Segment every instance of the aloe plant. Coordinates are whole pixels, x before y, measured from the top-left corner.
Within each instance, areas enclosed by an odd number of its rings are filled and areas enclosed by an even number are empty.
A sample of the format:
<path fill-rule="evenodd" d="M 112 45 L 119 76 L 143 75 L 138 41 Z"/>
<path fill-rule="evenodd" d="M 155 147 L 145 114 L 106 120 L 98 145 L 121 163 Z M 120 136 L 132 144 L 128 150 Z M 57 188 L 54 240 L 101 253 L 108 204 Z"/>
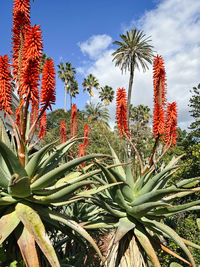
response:
<path fill-rule="evenodd" d="M 114 166 L 108 166 L 97 161 L 96 164 L 103 172 L 104 178 L 102 182 L 111 183 L 121 182 L 121 184 L 109 188 L 92 198 L 93 203 L 105 210 L 110 218 L 106 221 L 89 222 L 84 225 L 85 229 L 106 228 L 113 228 L 117 230 L 114 233 L 113 238 L 109 246 L 107 255 L 103 266 L 111 267 L 120 266 L 120 267 L 129 266 L 135 267 L 140 266 L 161 266 L 156 251 L 161 249 L 187 264 L 191 266 L 196 266 L 193 258 L 187 246 L 191 246 L 200 249 L 199 246 L 181 237 L 171 228 L 165 224 L 165 218 L 183 212 L 200 209 L 200 200 L 178 205 L 173 205 L 173 199 L 179 199 L 190 194 L 200 191 L 200 187 L 194 187 L 200 182 L 200 177 L 184 179 L 172 185 L 169 184 L 170 179 L 178 167 L 178 162 L 179 158 L 173 158 L 169 164 L 162 170 L 156 173 L 154 169 L 150 169 L 144 174 L 135 179 L 132 171 L 130 162 L 126 162 L 125 168 L 123 167 L 113 149 L 111 147 L 112 155 L 114 158 Z M 183 258 L 172 251 L 163 243 L 163 237 L 169 238 L 178 244 L 185 253 L 187 259 Z"/>

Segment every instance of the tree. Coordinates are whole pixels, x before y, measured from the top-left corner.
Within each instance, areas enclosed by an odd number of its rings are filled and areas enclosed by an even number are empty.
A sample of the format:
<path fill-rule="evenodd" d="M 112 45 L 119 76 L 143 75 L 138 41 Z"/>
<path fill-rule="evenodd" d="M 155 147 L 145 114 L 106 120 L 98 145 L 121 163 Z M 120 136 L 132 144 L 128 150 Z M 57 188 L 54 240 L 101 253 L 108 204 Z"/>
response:
<path fill-rule="evenodd" d="M 66 111 L 66 103 L 67 93 L 70 93 L 71 88 L 70 87 L 71 83 L 74 78 L 74 76 L 76 73 L 75 68 L 72 67 L 71 63 L 67 62 L 66 61 L 65 65 L 61 62 L 58 66 L 59 69 L 57 73 L 58 73 L 58 77 L 64 82 L 65 86 L 65 113 Z"/>
<path fill-rule="evenodd" d="M 85 109 L 83 112 L 83 113 L 88 119 L 95 120 L 101 120 L 105 122 L 108 122 L 109 118 L 109 114 L 108 109 L 104 107 L 101 103 L 99 103 L 95 104 L 91 102 L 88 104 L 86 104 Z"/>
<path fill-rule="evenodd" d="M 199 140 L 200 136 L 200 85 L 199 83 L 197 87 L 193 87 L 193 90 L 189 91 L 193 94 L 189 101 L 190 102 L 189 107 L 192 109 L 189 111 L 194 120 L 191 124 L 189 128 L 190 129 L 192 130 L 191 135 L 197 141 Z"/>
<path fill-rule="evenodd" d="M 115 65 L 120 67 L 122 72 L 128 70 L 130 73 L 128 93 L 128 103 L 127 101 L 128 109 L 128 119 L 129 117 L 129 109 L 131 101 L 132 85 L 133 84 L 134 72 L 136 68 L 142 67 L 143 71 L 147 71 L 145 70 L 148 69 L 148 63 L 151 64 L 152 62 L 153 51 L 152 50 L 153 46 L 149 44 L 151 40 L 150 41 L 150 37 L 146 37 L 146 35 L 142 32 L 144 31 L 138 31 L 135 29 L 130 30 L 132 31 L 128 31 L 127 30 L 126 35 L 122 34 L 120 36 L 122 40 L 123 41 L 114 41 L 113 44 L 115 44 L 119 46 L 119 47 L 112 55 L 114 56 L 113 61 L 115 61 Z"/>
<path fill-rule="evenodd" d="M 107 86 L 101 87 L 101 90 L 99 94 L 99 98 L 100 98 L 102 102 L 103 100 L 105 105 L 109 105 L 110 101 L 111 103 L 114 98 L 114 91 L 111 86 L 105 85 Z"/>
<path fill-rule="evenodd" d="M 72 99 L 74 96 L 75 98 L 78 93 L 79 95 L 79 90 L 77 80 L 76 82 L 75 78 L 74 78 L 70 80 L 70 106 L 72 109 Z"/>
<path fill-rule="evenodd" d="M 40 72 L 42 73 L 44 65 L 46 60 L 50 60 L 51 58 L 52 57 L 48 57 L 44 52 L 42 55 L 40 67 Z"/>
<path fill-rule="evenodd" d="M 84 86 L 83 92 L 87 91 L 88 92 L 90 97 L 90 102 L 91 100 L 91 96 L 92 98 L 94 94 L 92 90 L 93 88 L 98 89 L 99 87 L 99 83 L 97 79 L 91 74 L 89 74 L 87 78 L 84 78 L 84 80 L 82 84 L 83 88 Z"/>

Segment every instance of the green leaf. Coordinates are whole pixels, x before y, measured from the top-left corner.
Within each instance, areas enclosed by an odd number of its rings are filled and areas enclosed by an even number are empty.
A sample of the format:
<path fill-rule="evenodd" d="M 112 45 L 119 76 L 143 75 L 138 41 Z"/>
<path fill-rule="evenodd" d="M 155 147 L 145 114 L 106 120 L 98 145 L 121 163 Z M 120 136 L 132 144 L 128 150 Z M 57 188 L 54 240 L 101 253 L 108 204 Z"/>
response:
<path fill-rule="evenodd" d="M 18 225 L 20 221 L 17 216 L 15 210 L 12 208 L 10 208 L 0 219 L 0 244 L 2 244 L 7 237 L 13 232 Z"/>
<path fill-rule="evenodd" d="M 13 198 L 9 195 L 5 196 L 0 198 L 0 206 L 9 205 L 16 203 L 18 200 L 17 200 L 14 198 Z"/>
<path fill-rule="evenodd" d="M 30 266 L 39 267 L 39 262 L 35 245 L 35 240 L 33 236 L 29 232 L 26 228 L 27 227 L 23 227 L 22 231 L 16 231 L 17 243 L 19 247 L 26 266 Z"/>
<path fill-rule="evenodd" d="M 38 151 L 34 153 L 31 159 L 25 167 L 25 169 L 29 177 L 31 178 L 35 175 L 38 170 L 39 164 L 42 158 L 49 150 L 55 143 L 55 141 L 53 142 L 49 144 L 48 144 Z"/>
<path fill-rule="evenodd" d="M 138 224 L 136 228 L 134 228 L 134 232 L 141 245 L 145 251 L 149 258 L 153 264 L 153 266 L 157 267 L 161 267 L 159 260 L 153 247 L 146 233 L 142 227 L 138 227 L 140 226 Z"/>
<path fill-rule="evenodd" d="M 58 167 L 46 174 L 42 176 L 31 185 L 31 187 L 32 191 L 43 188 L 50 185 L 52 183 L 58 178 L 62 177 L 66 172 L 77 166 L 83 162 L 99 157 L 105 157 L 105 155 L 101 154 L 93 154 L 89 155 L 75 159 L 62 165 Z"/>
<path fill-rule="evenodd" d="M 3 168 L 2 169 L 0 165 L 0 186 L 7 189 L 9 183 L 10 177 L 10 175 L 9 175 L 5 172 Z"/>
<path fill-rule="evenodd" d="M 198 227 L 200 232 L 200 218 L 197 218 L 196 223 L 197 221 L 197 225 Z"/>
<path fill-rule="evenodd" d="M 159 230 L 160 230 L 168 236 L 178 244 L 182 249 L 188 257 L 193 267 L 196 267 L 196 265 L 193 257 L 191 253 L 181 238 L 173 229 L 166 225 L 164 225 L 164 224 L 154 220 L 149 220 L 145 218 L 143 218 L 143 222 L 146 223 L 146 222 L 148 223 L 147 226 L 148 228 L 148 224 L 152 225 Z"/>
<path fill-rule="evenodd" d="M 87 195 L 91 195 L 96 194 L 104 190 L 116 185 L 118 185 L 121 183 L 112 183 L 114 184 L 110 184 L 98 187 L 93 189 L 82 191 L 80 193 L 76 194 L 81 197 L 82 195 L 86 196 Z"/>
<path fill-rule="evenodd" d="M 19 175 L 19 179 L 20 178 L 27 176 L 27 174 L 24 168 L 21 164 L 17 157 L 15 155 L 5 144 L 0 141 L 0 153 L 2 156 L 6 164 L 11 175 L 15 174 L 15 173 Z"/>
<path fill-rule="evenodd" d="M 200 245 L 194 243 L 189 240 L 182 238 L 183 242 L 187 245 L 189 246 L 200 250 Z"/>
<path fill-rule="evenodd" d="M 119 224 L 115 235 L 114 242 L 115 243 L 119 242 L 124 235 L 128 233 L 131 229 L 135 228 L 135 226 L 136 226 L 134 222 L 131 221 L 126 217 L 122 218 L 119 219 Z"/>
<path fill-rule="evenodd" d="M 184 266 L 178 263 L 174 262 L 173 261 L 170 265 L 170 267 L 184 267 Z"/>
<path fill-rule="evenodd" d="M 31 195 L 30 185 L 30 181 L 28 177 L 26 177 L 18 178 L 18 175 L 16 174 L 14 174 L 11 179 L 8 186 L 8 193 L 13 196 L 21 198 L 27 197 Z"/>
<path fill-rule="evenodd" d="M 89 180 L 87 181 L 81 181 L 81 182 L 70 185 L 67 187 L 61 188 L 58 192 L 54 193 L 51 195 L 43 197 L 37 197 L 36 199 L 38 203 L 53 203 L 57 202 L 64 201 L 68 200 L 73 195 L 75 191 L 83 186 L 87 185 L 91 183 L 93 183 L 93 181 L 89 181 Z"/>
<path fill-rule="evenodd" d="M 16 206 L 15 210 L 18 217 L 32 236 L 33 236 L 38 245 L 48 260 L 51 265 L 51 266 L 60 267 L 60 265 L 53 247 L 51 243 L 45 230 L 45 228 L 37 212 L 30 207 L 24 204 L 20 203 L 19 202 Z"/>
<path fill-rule="evenodd" d="M 123 180 L 124 181 L 126 181 L 126 175 L 124 170 L 122 166 L 118 165 L 120 166 L 115 167 L 115 171 L 119 173 Z M 117 156 L 117 155 L 114 150 L 110 145 L 109 143 L 109 145 L 112 155 L 114 158 L 113 160 L 114 164 L 121 164 L 121 163 L 118 157 Z"/>
<path fill-rule="evenodd" d="M 54 211 L 47 211 L 47 210 L 43 208 L 39 208 L 38 210 L 41 214 L 42 217 L 53 219 L 53 220 L 58 221 L 64 224 L 72 229 L 78 233 L 90 243 L 93 247 L 97 253 L 100 257 L 102 260 L 102 256 L 100 251 L 98 247 L 93 239 L 79 224 L 72 220 L 67 219 L 63 214 L 60 214 Z"/>

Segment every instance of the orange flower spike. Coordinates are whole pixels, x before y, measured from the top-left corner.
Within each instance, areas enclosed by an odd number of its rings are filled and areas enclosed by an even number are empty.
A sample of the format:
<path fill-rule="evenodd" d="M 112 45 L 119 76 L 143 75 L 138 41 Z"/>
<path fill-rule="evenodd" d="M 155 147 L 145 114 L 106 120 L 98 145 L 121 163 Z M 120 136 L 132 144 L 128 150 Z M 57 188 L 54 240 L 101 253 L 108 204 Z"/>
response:
<path fill-rule="evenodd" d="M 80 144 L 79 147 L 79 157 L 81 157 L 85 156 L 85 148 L 84 144 Z M 81 165 L 82 165 L 83 168 L 85 165 L 84 161 Z"/>
<path fill-rule="evenodd" d="M 11 80 L 11 74 L 10 69 L 8 56 L 6 55 L 2 56 L 0 56 L 0 110 L 2 110 L 10 114 L 14 114 L 13 113 L 11 109 L 12 103 L 12 99 Z"/>
<path fill-rule="evenodd" d="M 76 104 L 72 104 L 71 115 L 71 137 L 73 137 L 77 135 L 77 108 Z"/>
<path fill-rule="evenodd" d="M 26 98 L 27 98 L 30 93 L 30 99 L 34 102 L 38 102 L 39 98 L 39 93 L 38 88 L 40 77 L 40 66 L 42 54 L 42 37 L 41 32 L 38 26 L 34 25 L 36 26 L 30 28 L 27 32 L 25 37 L 24 48 L 24 62 L 22 67 L 21 84 L 20 90 L 18 93 L 22 96 Z"/>
<path fill-rule="evenodd" d="M 85 124 L 84 127 L 84 137 L 89 137 L 89 128 L 88 124 Z M 89 139 L 84 139 L 83 143 L 85 147 L 87 147 L 89 143 Z"/>
<path fill-rule="evenodd" d="M 30 26 L 30 0 L 14 0 L 13 11 L 13 30 L 12 28 L 13 34 L 12 38 L 13 50 L 12 48 L 13 56 L 13 65 L 12 63 L 13 69 L 13 73 L 14 79 L 17 78 L 18 74 L 19 64 L 19 55 L 20 53 L 22 58 L 23 42 L 26 31 Z"/>
<path fill-rule="evenodd" d="M 39 102 L 32 102 L 31 115 L 31 124 L 32 126 L 38 116 L 39 110 Z M 36 125 L 36 128 L 38 128 L 38 122 Z"/>
<path fill-rule="evenodd" d="M 51 104 L 55 104 L 55 98 L 56 100 L 55 93 L 56 95 L 55 88 L 55 71 L 54 64 L 52 59 L 48 60 L 46 60 L 44 66 L 42 76 L 41 95 L 41 102 L 42 106 L 46 106 L 48 110 L 48 107 L 52 110 Z"/>
<path fill-rule="evenodd" d="M 66 122 L 65 121 L 61 121 L 60 127 L 61 139 L 61 143 L 62 143 L 66 142 L 67 139 L 66 134 Z"/>
<path fill-rule="evenodd" d="M 127 101 L 126 92 L 124 88 L 120 88 L 117 90 L 116 103 L 116 115 L 118 127 L 119 132 L 121 137 L 123 137 L 126 132 L 127 135 L 131 135 L 130 134 L 128 130 L 127 117 Z"/>
<path fill-rule="evenodd" d="M 163 137 L 165 130 L 165 116 L 166 96 L 166 80 L 165 75 L 166 75 L 165 71 L 164 62 L 162 57 L 157 55 L 154 59 L 153 70 L 153 76 L 154 96 L 154 104 L 153 125 L 153 131 L 155 138 L 160 137 L 158 136 Z"/>
<path fill-rule="evenodd" d="M 41 117 L 40 120 L 40 127 L 39 131 L 38 138 L 40 138 L 40 139 L 45 137 L 46 136 L 47 126 L 47 116 L 46 112 L 44 112 Z"/>
<path fill-rule="evenodd" d="M 166 131 L 165 140 L 166 146 L 170 144 L 171 143 L 174 147 L 176 144 L 176 140 L 178 136 L 177 133 L 177 107 L 176 102 L 172 102 L 174 103 L 168 103 L 167 110 L 166 127 Z"/>

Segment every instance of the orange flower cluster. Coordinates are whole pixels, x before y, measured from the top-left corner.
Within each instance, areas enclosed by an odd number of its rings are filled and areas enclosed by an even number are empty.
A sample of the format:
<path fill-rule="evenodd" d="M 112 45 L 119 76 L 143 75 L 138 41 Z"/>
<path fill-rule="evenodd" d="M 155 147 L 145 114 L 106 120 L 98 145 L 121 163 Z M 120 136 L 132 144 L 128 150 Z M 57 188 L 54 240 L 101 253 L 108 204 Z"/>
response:
<path fill-rule="evenodd" d="M 29 96 L 29 100 L 33 100 L 31 101 L 37 103 L 39 98 L 39 92 L 38 88 L 40 76 L 40 67 L 42 52 L 42 37 L 40 27 L 35 25 L 34 27 L 30 27 L 25 36 L 24 47 L 24 57 L 20 82 L 21 85 L 18 91 L 19 95 L 24 97 L 24 102 Z"/>
<path fill-rule="evenodd" d="M 56 95 L 55 88 L 55 71 L 54 64 L 52 59 L 48 60 L 46 60 L 44 66 L 42 76 L 41 95 L 41 102 L 42 106 L 46 106 L 48 110 L 48 107 L 52 110 L 51 104 L 55 104 L 55 98 L 56 100 L 55 93 Z"/>
<path fill-rule="evenodd" d="M 23 46 L 22 44 L 24 40 L 25 34 L 27 30 L 30 26 L 30 0 L 14 0 L 13 11 L 13 30 L 12 28 L 13 34 L 12 38 L 13 50 L 12 48 L 13 56 L 13 75 L 15 80 L 18 76 L 19 64 L 19 53 L 21 56 L 21 60 L 22 58 L 23 50 Z"/>
<path fill-rule="evenodd" d="M 11 89 L 11 75 L 10 71 L 9 60 L 7 55 L 3 56 L 0 56 L 0 110 L 4 110 L 6 112 L 10 114 L 14 114 L 13 113 L 11 109 L 12 104 Z"/>
<path fill-rule="evenodd" d="M 155 138 L 162 137 L 164 137 L 163 136 L 165 132 L 165 116 L 166 96 L 166 80 L 165 75 L 166 75 L 165 71 L 164 62 L 162 57 L 157 55 L 154 59 L 153 70 L 153 75 L 154 95 L 154 105 L 153 126 L 153 131 Z"/>
<path fill-rule="evenodd" d="M 90 125 L 86 124 L 84 126 L 84 137 L 89 137 L 89 126 Z M 85 138 L 83 142 L 85 148 L 86 147 L 87 147 L 89 143 L 89 139 Z"/>
<path fill-rule="evenodd" d="M 71 137 L 73 137 L 77 135 L 77 108 L 76 104 L 72 104 L 71 115 Z"/>
<path fill-rule="evenodd" d="M 38 138 L 42 139 L 41 138 L 45 137 L 47 129 L 47 114 L 48 113 L 44 112 L 41 117 L 40 120 L 40 127 L 38 137 Z"/>
<path fill-rule="evenodd" d="M 167 145 L 171 145 L 175 146 L 176 144 L 176 140 L 178 135 L 177 134 L 177 128 L 176 130 L 177 124 L 177 107 L 176 102 L 172 102 L 174 103 L 168 103 L 167 110 L 166 128 L 166 132 L 165 139 L 166 147 Z"/>
<path fill-rule="evenodd" d="M 62 143 L 66 142 L 67 138 L 66 133 L 66 122 L 65 121 L 61 121 L 60 126 L 61 140 Z"/>
<path fill-rule="evenodd" d="M 118 127 L 119 132 L 121 137 L 123 137 L 125 134 L 130 135 L 129 130 L 128 132 L 127 115 L 127 101 L 126 92 L 124 88 L 120 88 L 117 90 L 116 103 L 116 115 Z"/>

